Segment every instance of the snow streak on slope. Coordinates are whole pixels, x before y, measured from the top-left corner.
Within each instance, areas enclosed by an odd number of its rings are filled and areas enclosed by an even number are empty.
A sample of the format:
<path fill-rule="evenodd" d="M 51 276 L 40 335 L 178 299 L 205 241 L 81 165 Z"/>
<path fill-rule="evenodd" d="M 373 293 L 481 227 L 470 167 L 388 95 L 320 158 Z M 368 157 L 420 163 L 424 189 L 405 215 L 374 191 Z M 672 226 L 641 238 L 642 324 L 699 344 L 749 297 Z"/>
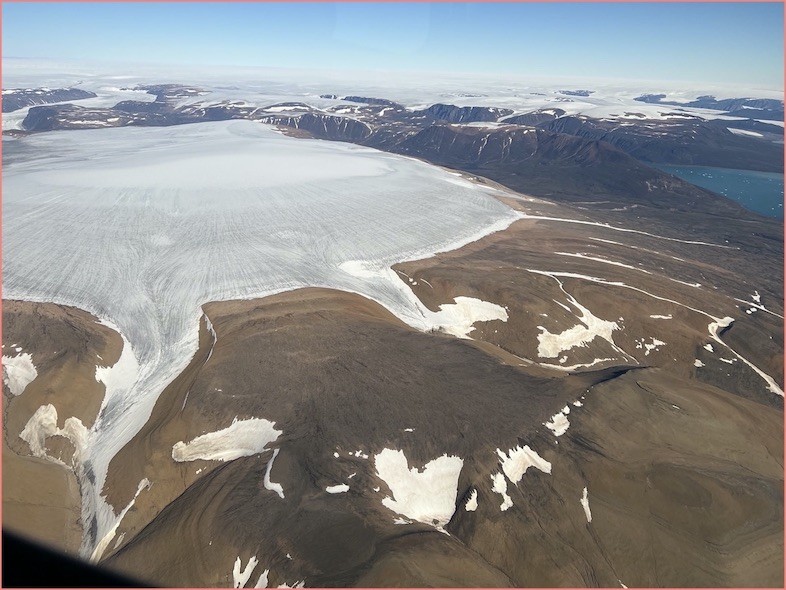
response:
<path fill-rule="evenodd" d="M 100 498 L 109 462 L 148 418 L 159 393 L 185 367 L 197 349 L 201 305 L 208 301 L 258 297 L 304 286 L 325 286 L 360 293 L 380 303 L 411 325 L 428 329 L 423 305 L 389 267 L 393 263 L 451 249 L 511 224 L 519 215 L 489 195 L 485 188 L 456 186 L 448 173 L 419 161 L 349 144 L 288 138 L 260 124 L 244 120 L 162 128 L 127 128 L 54 132 L 27 137 L 14 144 L 26 146 L 4 170 L 3 279 L 6 297 L 66 304 L 82 308 L 115 325 L 124 338 L 124 352 L 101 411 L 86 443 L 83 484 L 85 530 L 98 515 L 96 536 L 87 535 L 82 550 L 87 555 L 116 522 L 116 512 Z M 341 269 L 341 265 L 354 260 L 376 271 L 361 277 Z M 97 376 L 110 387 L 104 372 Z"/>

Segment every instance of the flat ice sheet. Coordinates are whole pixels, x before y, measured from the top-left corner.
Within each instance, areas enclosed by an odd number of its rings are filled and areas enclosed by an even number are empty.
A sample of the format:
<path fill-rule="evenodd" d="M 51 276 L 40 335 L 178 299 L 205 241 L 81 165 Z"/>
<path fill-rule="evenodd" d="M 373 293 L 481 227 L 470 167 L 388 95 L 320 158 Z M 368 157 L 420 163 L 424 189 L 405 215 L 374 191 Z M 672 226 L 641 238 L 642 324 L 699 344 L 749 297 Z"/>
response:
<path fill-rule="evenodd" d="M 476 186 L 457 186 L 451 174 L 419 161 L 349 144 L 286 137 L 261 124 L 244 120 L 160 128 L 126 128 L 51 132 L 16 140 L 3 175 L 3 279 L 6 298 L 57 302 L 83 308 L 114 324 L 126 339 L 138 364 L 137 375 L 112 385 L 88 441 L 86 467 L 95 474 L 96 489 L 91 493 L 83 489 L 86 505 L 99 496 L 110 459 L 145 423 L 160 392 L 184 367 L 196 351 L 201 304 L 209 301 L 256 297 L 304 286 L 325 286 L 361 293 L 381 303 L 411 325 L 427 328 L 423 306 L 389 267 L 392 263 L 449 249 L 516 220 L 516 213 Z M 340 268 L 349 261 L 360 261 L 374 272 L 359 276 Z M 112 526 L 112 516 L 107 511 L 98 521 L 99 534 Z M 91 518 L 94 509 L 86 508 L 83 518 Z"/>

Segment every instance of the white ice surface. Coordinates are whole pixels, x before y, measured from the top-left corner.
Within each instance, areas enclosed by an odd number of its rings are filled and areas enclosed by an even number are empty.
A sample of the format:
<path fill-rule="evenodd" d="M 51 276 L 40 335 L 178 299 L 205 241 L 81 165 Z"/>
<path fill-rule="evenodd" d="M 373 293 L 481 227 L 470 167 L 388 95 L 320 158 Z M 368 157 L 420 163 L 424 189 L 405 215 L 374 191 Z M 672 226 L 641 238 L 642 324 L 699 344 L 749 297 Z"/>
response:
<path fill-rule="evenodd" d="M 17 396 L 22 394 L 27 386 L 36 378 L 38 374 L 30 353 L 21 353 L 14 356 L 2 355 L 3 377 L 3 382 L 8 388 L 12 395 Z M 22 349 L 17 348 L 16 353 Z"/>
<path fill-rule="evenodd" d="M 282 431 L 274 429 L 275 423 L 264 419 L 253 418 L 244 420 L 235 419 L 229 427 L 199 436 L 187 443 L 180 441 L 173 446 L 172 457 L 177 462 L 193 461 L 199 459 L 208 460 L 229 461 L 240 457 L 253 455 L 264 451 L 268 444 L 276 440 Z"/>
<path fill-rule="evenodd" d="M 124 338 L 123 358 L 101 412 L 89 436 L 85 460 L 95 484 L 83 485 L 84 522 L 97 516 L 99 537 L 113 525 L 116 516 L 100 497 L 109 461 L 146 421 L 161 390 L 186 367 L 197 348 L 201 305 L 209 301 L 258 297 L 304 286 L 331 287 L 367 295 L 419 330 L 432 328 L 429 312 L 389 265 L 452 249 L 512 223 L 519 215 L 489 195 L 492 189 L 459 187 L 443 181 L 450 173 L 418 161 L 354 145 L 286 137 L 261 124 L 244 120 L 162 128 L 129 128 L 52 132 L 23 138 L 4 150 L 3 191 L 3 284 L 5 297 L 74 305 L 113 323 Z M 358 277 L 340 266 L 356 260 L 374 271 Z M 95 539 L 87 539 L 82 551 L 90 555 Z"/>
<path fill-rule="evenodd" d="M 265 569 L 259 577 L 257 581 L 254 586 L 254 588 L 268 588 L 268 579 L 269 569 Z"/>
<path fill-rule="evenodd" d="M 455 511 L 458 488 L 458 480 L 464 461 L 459 457 L 444 455 L 425 464 L 422 471 L 414 467 L 410 469 L 404 452 L 385 448 L 374 457 L 377 474 L 388 486 L 394 496 L 384 498 L 382 502 L 386 507 L 409 518 L 440 528 L 447 524 Z"/>
<path fill-rule="evenodd" d="M 339 485 L 327 486 L 326 488 L 326 492 L 332 494 L 344 493 L 349 491 L 349 486 L 345 484 L 337 484 Z"/>

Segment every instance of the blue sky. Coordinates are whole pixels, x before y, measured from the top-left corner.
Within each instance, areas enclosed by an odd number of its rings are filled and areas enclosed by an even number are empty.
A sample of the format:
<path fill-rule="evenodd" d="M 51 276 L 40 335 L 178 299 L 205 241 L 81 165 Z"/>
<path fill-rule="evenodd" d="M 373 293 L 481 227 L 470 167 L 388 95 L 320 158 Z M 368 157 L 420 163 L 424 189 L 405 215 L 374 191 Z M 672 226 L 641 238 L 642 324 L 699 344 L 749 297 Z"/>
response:
<path fill-rule="evenodd" d="M 701 4 L 567 4 L 553 3 L 493 4 L 364 3 L 328 4 L 277 3 L 81 4 L 23 3 L 3 2 L 3 56 L 101 60 L 145 63 L 388 70 L 504 74 L 519 76 L 572 76 L 744 84 L 781 89 L 783 85 L 783 5 L 779 3 Z"/>

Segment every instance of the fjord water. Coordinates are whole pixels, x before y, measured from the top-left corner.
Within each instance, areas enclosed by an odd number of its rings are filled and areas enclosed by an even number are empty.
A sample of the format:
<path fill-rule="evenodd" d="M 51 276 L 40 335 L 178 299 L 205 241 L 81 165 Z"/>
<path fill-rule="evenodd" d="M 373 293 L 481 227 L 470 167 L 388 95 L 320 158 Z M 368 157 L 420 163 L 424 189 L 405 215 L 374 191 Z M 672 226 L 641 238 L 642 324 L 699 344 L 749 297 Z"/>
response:
<path fill-rule="evenodd" d="M 750 210 L 769 217 L 783 218 L 784 190 L 784 175 L 780 173 L 774 173 L 744 170 L 697 166 L 678 166 L 662 165 L 657 167 L 661 170 L 701 187 L 715 192 L 733 200 Z"/>

